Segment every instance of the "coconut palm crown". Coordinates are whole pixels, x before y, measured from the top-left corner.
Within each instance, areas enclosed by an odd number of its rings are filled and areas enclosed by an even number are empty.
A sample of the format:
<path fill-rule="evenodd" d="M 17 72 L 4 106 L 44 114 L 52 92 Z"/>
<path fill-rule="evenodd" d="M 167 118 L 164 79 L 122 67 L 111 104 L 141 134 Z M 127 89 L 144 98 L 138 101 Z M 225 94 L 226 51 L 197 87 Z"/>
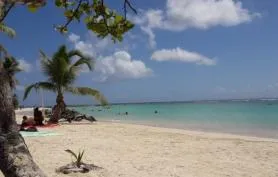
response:
<path fill-rule="evenodd" d="M 43 82 L 39 82 L 29 85 L 25 90 L 24 96 L 24 100 L 26 99 L 32 89 L 43 89 L 52 91 L 57 93 L 56 104 L 53 110 L 53 115 L 50 120 L 52 122 L 57 122 L 61 118 L 61 114 L 64 110 L 66 106 L 64 102 L 64 98 L 63 96 L 64 92 L 68 92 L 79 95 L 90 95 L 94 97 L 98 101 L 102 104 L 106 104 L 107 102 L 105 98 L 98 90 L 86 87 L 74 87 L 73 84 L 77 77 L 82 65 L 86 65 L 91 71 L 92 69 L 93 63 L 92 59 L 88 57 L 83 55 L 80 51 L 76 50 L 67 51 L 66 45 L 62 45 L 54 54 L 51 59 L 42 51 L 40 51 L 41 59 L 41 67 L 42 71 L 47 78 L 47 80 Z M 75 57 L 78 57 L 78 60 L 73 60 L 77 58 Z"/>

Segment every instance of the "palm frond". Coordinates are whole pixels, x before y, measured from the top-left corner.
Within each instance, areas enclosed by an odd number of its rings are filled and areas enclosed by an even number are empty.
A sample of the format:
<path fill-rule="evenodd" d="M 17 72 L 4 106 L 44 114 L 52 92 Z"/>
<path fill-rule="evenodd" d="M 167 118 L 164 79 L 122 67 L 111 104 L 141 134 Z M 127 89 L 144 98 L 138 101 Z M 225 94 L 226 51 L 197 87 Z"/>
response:
<path fill-rule="evenodd" d="M 41 68 L 43 72 L 47 77 L 51 77 L 52 75 L 52 67 L 51 69 L 52 65 L 52 60 L 49 59 L 46 54 L 42 51 L 40 51 L 40 55 L 41 59 L 40 64 L 41 62 Z"/>
<path fill-rule="evenodd" d="M 5 58 L 3 65 L 5 69 L 9 74 L 13 75 L 23 70 L 19 67 L 19 64 L 17 60 L 13 57 L 12 56 L 8 56 L 6 57 Z"/>
<path fill-rule="evenodd" d="M 91 59 L 93 58 L 84 55 L 78 50 L 73 50 L 69 52 L 68 55 L 70 58 L 76 56 L 80 57 L 79 58 L 71 67 L 77 67 L 84 64 L 88 66 L 87 67 L 91 70 L 92 70 L 94 64 L 94 60 Z"/>
<path fill-rule="evenodd" d="M 56 87 L 53 83 L 45 82 L 38 82 L 34 84 L 32 84 L 30 85 L 25 88 L 25 90 L 23 100 L 25 100 L 28 96 L 32 89 L 33 89 L 37 90 L 41 88 L 42 89 L 54 91 L 56 91 Z"/>
<path fill-rule="evenodd" d="M 2 23 L 0 23 L 0 32 L 2 32 L 6 34 L 10 37 L 12 38 L 15 37 L 16 33 L 15 30 L 9 27 Z"/>
<path fill-rule="evenodd" d="M 67 91 L 77 95 L 90 95 L 92 96 L 103 105 L 107 105 L 108 103 L 106 99 L 98 90 L 86 87 L 68 87 L 64 89 L 66 90 L 64 91 Z"/>
<path fill-rule="evenodd" d="M 70 64 L 70 58 L 68 57 L 67 48 L 65 45 L 61 45 L 58 49 L 54 54 L 52 58 L 54 59 L 58 59 L 63 60 L 66 62 L 68 63 L 66 64 Z"/>
<path fill-rule="evenodd" d="M 41 52 L 41 68 L 43 72 L 48 78 L 49 81 L 57 84 L 62 86 L 67 84 L 64 80 L 64 76 L 67 76 L 67 72 L 69 67 L 69 65 L 66 53 L 63 52 L 65 51 L 64 47 L 60 47 L 59 51 L 57 51 L 54 55 L 52 59 L 49 59 L 46 55 L 45 53 Z"/>
<path fill-rule="evenodd" d="M 49 57 L 41 50 L 39 51 L 41 59 L 44 60 L 51 61 Z"/>
<path fill-rule="evenodd" d="M 4 57 L 5 55 L 5 58 L 8 54 L 8 52 L 4 47 L 4 46 L 0 44 L 0 54 L 4 53 L 3 54 Z M 2 57 L 1 54 L 0 57 Z"/>

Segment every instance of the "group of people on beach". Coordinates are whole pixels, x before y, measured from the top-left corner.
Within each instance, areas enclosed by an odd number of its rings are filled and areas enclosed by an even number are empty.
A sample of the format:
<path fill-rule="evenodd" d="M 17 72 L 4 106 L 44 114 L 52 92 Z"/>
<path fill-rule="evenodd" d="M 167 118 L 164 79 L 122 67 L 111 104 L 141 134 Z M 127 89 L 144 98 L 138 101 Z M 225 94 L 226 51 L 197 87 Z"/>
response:
<path fill-rule="evenodd" d="M 32 117 L 23 116 L 23 118 L 22 122 L 20 126 L 20 130 L 23 131 L 29 130 L 31 126 L 31 130 L 32 129 L 35 129 L 33 128 L 32 127 L 39 126 L 43 126 L 44 124 L 43 125 L 44 117 L 42 111 L 41 112 L 37 106 L 35 109 L 34 107 L 34 116 Z M 27 126 L 27 130 L 26 128 Z"/>

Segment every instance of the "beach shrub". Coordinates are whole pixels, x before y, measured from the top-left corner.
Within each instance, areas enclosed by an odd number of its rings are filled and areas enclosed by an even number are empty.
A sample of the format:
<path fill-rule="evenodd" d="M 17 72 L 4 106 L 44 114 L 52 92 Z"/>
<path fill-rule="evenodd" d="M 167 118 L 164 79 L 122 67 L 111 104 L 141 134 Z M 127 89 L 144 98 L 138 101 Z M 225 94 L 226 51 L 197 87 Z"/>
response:
<path fill-rule="evenodd" d="M 69 174 L 72 173 L 87 173 L 92 170 L 100 170 L 104 168 L 100 167 L 99 167 L 93 164 L 88 164 L 83 162 L 82 159 L 84 155 L 84 149 L 83 151 L 79 151 L 79 153 L 77 154 L 71 150 L 69 149 L 65 150 L 67 152 L 72 156 L 74 157 L 74 161 L 73 162 L 66 165 L 62 166 L 57 169 L 56 170 L 57 173 Z"/>
<path fill-rule="evenodd" d="M 72 151 L 73 150 L 67 149 L 68 150 L 64 150 L 69 153 L 75 158 L 75 162 L 74 162 L 77 166 L 79 169 L 82 163 L 82 159 L 84 154 L 84 149 L 83 151 L 79 151 L 79 153 L 77 154 Z"/>

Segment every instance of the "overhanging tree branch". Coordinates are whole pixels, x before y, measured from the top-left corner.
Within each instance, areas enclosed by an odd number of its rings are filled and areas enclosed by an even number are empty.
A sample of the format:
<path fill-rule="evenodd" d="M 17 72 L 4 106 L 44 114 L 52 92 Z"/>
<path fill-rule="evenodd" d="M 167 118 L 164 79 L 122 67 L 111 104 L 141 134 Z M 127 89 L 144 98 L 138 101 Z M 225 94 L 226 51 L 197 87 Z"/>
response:
<path fill-rule="evenodd" d="M 7 1 L 3 1 L 5 2 L 1 2 L 3 3 L 3 7 L 0 7 L 1 8 L 4 10 L 2 15 L 1 13 L 0 16 L 1 14 L 0 19 L 0 23 L 2 23 L 9 13 L 11 9 L 15 6 L 15 2 L 13 2 L 10 4 L 7 3 Z"/>
<path fill-rule="evenodd" d="M 132 5 L 129 0 L 124 0 L 124 5 L 125 15 L 126 17 L 127 11 L 127 5 L 136 15 L 137 13 L 136 9 L 132 6 Z"/>
<path fill-rule="evenodd" d="M 84 0 L 79 0 L 78 4 L 76 8 L 73 13 L 73 14 L 68 20 L 65 25 L 64 24 L 62 28 L 65 28 L 63 29 L 67 28 L 67 27 L 73 20 L 79 9 L 81 4 L 83 1 Z"/>

